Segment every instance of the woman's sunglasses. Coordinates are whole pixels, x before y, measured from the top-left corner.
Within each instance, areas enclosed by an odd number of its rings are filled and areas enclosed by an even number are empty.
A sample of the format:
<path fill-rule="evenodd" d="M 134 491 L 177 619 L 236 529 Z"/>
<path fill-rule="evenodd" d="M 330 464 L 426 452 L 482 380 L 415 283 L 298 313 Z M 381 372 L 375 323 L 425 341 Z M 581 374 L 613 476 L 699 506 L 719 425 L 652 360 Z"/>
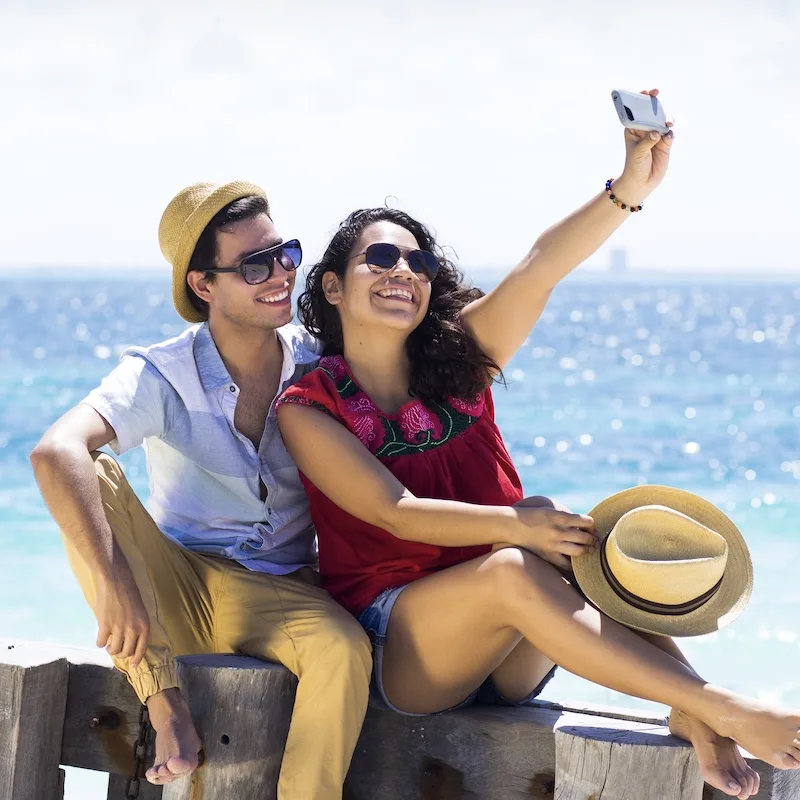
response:
<path fill-rule="evenodd" d="M 429 251 L 418 249 L 404 251 L 394 244 L 386 243 L 375 243 L 368 246 L 364 252 L 366 263 L 370 270 L 375 273 L 384 273 L 394 268 L 403 254 L 411 270 L 425 280 L 429 282 L 434 280 L 439 270 L 439 263 L 435 255 Z"/>
<path fill-rule="evenodd" d="M 237 267 L 230 267 L 210 268 L 202 271 L 212 273 L 240 273 L 247 283 L 253 285 L 261 284 L 272 277 L 276 261 L 287 271 L 294 271 L 300 266 L 302 259 L 302 251 L 301 244 L 296 238 L 270 248 L 255 252 L 245 257 Z"/>

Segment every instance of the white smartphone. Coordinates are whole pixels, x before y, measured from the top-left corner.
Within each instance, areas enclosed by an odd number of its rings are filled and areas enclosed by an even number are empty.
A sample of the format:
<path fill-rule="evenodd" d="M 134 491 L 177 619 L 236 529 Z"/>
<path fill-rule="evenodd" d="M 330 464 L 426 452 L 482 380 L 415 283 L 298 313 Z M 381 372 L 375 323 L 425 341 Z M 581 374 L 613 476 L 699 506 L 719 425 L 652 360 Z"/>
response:
<path fill-rule="evenodd" d="M 657 97 L 635 92 L 619 90 L 614 90 L 611 94 L 614 105 L 621 123 L 627 128 L 648 131 L 654 130 L 664 134 L 669 132 L 665 112 Z"/>

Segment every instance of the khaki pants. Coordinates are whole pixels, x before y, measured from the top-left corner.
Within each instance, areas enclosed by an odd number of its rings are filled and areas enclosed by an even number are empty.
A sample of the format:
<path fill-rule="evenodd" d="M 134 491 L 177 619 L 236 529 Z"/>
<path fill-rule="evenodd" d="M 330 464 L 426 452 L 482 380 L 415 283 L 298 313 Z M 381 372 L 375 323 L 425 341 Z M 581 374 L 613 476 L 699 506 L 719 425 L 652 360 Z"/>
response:
<path fill-rule="evenodd" d="M 144 660 L 132 669 L 125 658 L 114 658 L 115 666 L 124 672 L 142 702 L 155 693 L 178 686 L 174 658 L 178 655 L 238 652 L 283 664 L 298 677 L 298 688 L 278 786 L 280 800 L 338 800 L 366 711 L 371 664 L 370 643 L 358 622 L 322 590 L 298 578 L 273 576 L 250 571 L 230 560 L 196 554 L 179 547 L 161 533 L 132 490 L 115 459 L 99 452 L 94 458 L 105 510 L 114 537 L 129 563 L 150 618 L 149 644 Z M 96 592 L 93 577 L 73 548 L 67 543 L 68 556 L 89 605 L 94 609 Z"/>

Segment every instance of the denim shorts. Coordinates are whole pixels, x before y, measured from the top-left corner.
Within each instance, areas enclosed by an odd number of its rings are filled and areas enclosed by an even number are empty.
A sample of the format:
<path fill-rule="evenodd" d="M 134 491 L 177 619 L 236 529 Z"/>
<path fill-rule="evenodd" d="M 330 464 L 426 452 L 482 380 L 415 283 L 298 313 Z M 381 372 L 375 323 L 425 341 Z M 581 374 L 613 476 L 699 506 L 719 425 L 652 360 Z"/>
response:
<path fill-rule="evenodd" d="M 408 584 L 383 591 L 367 608 L 358 615 L 358 620 L 366 631 L 373 645 L 373 669 L 370 690 L 370 705 L 376 708 L 387 709 L 408 716 L 430 716 L 430 714 L 406 712 L 393 705 L 386 696 L 382 679 L 383 656 L 390 617 L 394 605 L 400 594 Z M 555 674 L 556 666 L 551 670 L 529 696 L 519 701 L 510 701 L 501 694 L 490 676 L 466 698 L 457 704 L 436 714 L 443 713 L 476 704 L 481 705 L 516 707 L 528 704 L 540 694 Z"/>

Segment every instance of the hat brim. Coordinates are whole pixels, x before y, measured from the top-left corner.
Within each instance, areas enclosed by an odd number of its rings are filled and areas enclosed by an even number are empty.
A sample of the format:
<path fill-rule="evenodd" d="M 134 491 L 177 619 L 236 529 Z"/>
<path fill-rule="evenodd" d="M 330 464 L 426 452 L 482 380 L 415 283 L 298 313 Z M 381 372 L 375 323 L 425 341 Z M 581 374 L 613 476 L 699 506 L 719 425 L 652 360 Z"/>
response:
<path fill-rule="evenodd" d="M 711 503 L 689 492 L 666 486 L 649 485 L 630 488 L 605 499 L 589 512 L 595 523 L 598 536 L 601 541 L 605 540 L 620 518 L 628 511 L 646 505 L 661 505 L 678 511 L 694 519 L 723 536 L 728 544 L 728 557 L 724 574 L 718 590 L 705 604 L 695 610 L 680 614 L 660 614 L 634 607 L 615 592 L 604 575 L 599 549 L 571 560 L 576 580 L 587 598 L 605 614 L 630 628 L 654 634 L 672 636 L 695 636 L 713 632 L 732 622 L 746 606 L 752 593 L 753 583 L 753 568 L 749 551 L 741 533 L 728 516 Z"/>
<path fill-rule="evenodd" d="M 177 251 L 173 260 L 173 271 L 172 292 L 173 302 L 177 312 L 185 320 L 192 323 L 205 321 L 205 317 L 191 303 L 188 296 L 187 277 L 190 261 L 201 234 L 216 214 L 232 202 L 250 196 L 261 197 L 268 202 L 265 192 L 257 185 L 243 181 L 236 181 L 219 186 L 199 205 L 185 222 Z"/>

